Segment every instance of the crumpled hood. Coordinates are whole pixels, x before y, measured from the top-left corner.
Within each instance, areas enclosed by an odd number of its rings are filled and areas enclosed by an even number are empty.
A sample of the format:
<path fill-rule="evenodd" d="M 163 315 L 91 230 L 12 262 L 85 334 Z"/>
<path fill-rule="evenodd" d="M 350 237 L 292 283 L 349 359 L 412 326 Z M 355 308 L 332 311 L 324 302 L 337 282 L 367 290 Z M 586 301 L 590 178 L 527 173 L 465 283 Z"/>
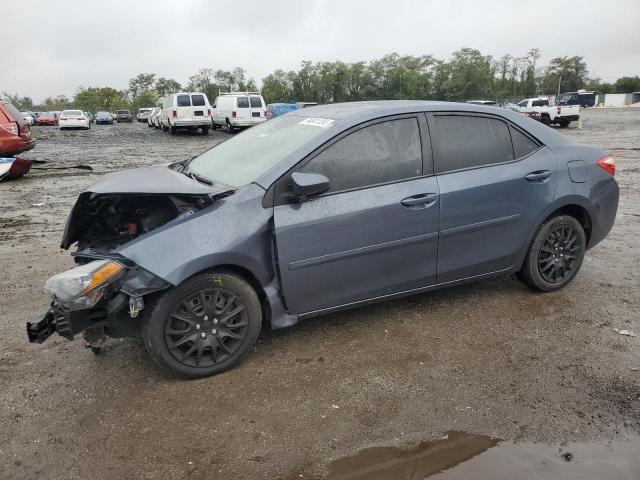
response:
<path fill-rule="evenodd" d="M 228 190 L 228 186 L 222 185 L 205 185 L 165 166 L 146 167 L 105 174 L 86 191 L 98 194 L 107 193 L 152 194 L 212 194 L 221 191 Z"/>
<path fill-rule="evenodd" d="M 79 196 L 67 220 L 62 240 L 61 247 L 67 249 L 75 242 L 93 235 L 97 238 L 110 232 L 114 235 L 119 226 L 112 223 L 120 219 L 130 227 L 133 236 L 146 232 L 170 220 L 186 210 L 197 210 L 211 204 L 218 194 L 233 193 L 228 185 L 220 184 L 207 185 L 199 182 L 165 166 L 133 169 L 106 174 Z M 125 220 L 125 211 L 116 211 L 125 204 L 130 215 Z M 103 231 L 98 232 L 95 227 L 98 223 Z M 113 222 L 107 221 L 106 216 L 113 217 Z"/>

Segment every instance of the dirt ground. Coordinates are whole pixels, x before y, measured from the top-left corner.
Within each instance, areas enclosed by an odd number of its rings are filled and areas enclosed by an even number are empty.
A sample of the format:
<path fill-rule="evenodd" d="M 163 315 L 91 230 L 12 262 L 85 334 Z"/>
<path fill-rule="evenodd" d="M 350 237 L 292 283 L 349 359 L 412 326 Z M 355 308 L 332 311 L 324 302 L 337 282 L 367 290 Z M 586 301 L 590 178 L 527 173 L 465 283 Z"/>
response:
<path fill-rule="evenodd" d="M 41 286 L 48 276 L 74 266 L 68 252 L 58 249 L 66 217 L 78 194 L 104 172 L 185 159 L 229 137 L 224 132 L 171 136 L 141 124 L 94 126 L 87 132 L 59 132 L 58 128 L 36 127 L 37 147 L 24 156 L 49 161 L 40 168 L 92 165 L 94 173 L 77 170 L 35 170 L 20 181 L 0 183 L 0 264 L 0 479 L 307 478 L 321 476 L 330 462 L 369 447 L 414 445 L 453 430 L 520 442 L 603 442 L 633 438 L 640 432 L 640 123 L 640 109 L 591 109 L 584 111 L 584 128 L 560 130 L 578 141 L 600 146 L 615 157 L 621 196 L 616 224 L 607 238 L 588 253 L 578 277 L 564 290 L 546 295 L 533 292 L 512 277 L 484 281 L 306 321 L 290 329 L 265 333 L 246 362 L 229 373 L 198 381 L 179 381 L 162 376 L 147 356 L 140 340 L 111 340 L 105 353 L 95 356 L 78 340 L 70 342 L 55 335 L 43 345 L 28 344 L 24 323 L 49 301 Z M 639 337 L 619 336 L 615 328 L 633 329 Z"/>

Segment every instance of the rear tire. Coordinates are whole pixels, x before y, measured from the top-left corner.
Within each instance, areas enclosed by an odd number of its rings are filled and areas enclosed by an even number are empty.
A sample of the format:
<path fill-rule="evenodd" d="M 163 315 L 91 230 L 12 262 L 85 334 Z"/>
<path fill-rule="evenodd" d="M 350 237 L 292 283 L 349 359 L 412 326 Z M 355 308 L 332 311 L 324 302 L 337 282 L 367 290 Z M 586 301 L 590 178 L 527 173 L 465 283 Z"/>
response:
<path fill-rule="evenodd" d="M 579 221 L 570 215 L 559 215 L 548 220 L 540 226 L 533 239 L 522 267 L 518 274 L 519 278 L 527 285 L 533 289 L 546 292 L 558 290 L 570 283 L 579 271 L 583 260 L 586 248 L 586 236 L 583 228 Z"/>
<path fill-rule="evenodd" d="M 175 135 L 176 133 L 176 127 L 170 125 L 169 127 L 169 131 L 170 135 Z"/>
<path fill-rule="evenodd" d="M 565 120 L 563 121 L 559 121 L 559 123 L 558 123 L 561 128 L 567 128 L 569 126 L 570 122 Z"/>
<path fill-rule="evenodd" d="M 230 124 L 229 120 L 226 120 L 226 128 L 227 132 L 231 134 L 234 133 L 234 129 L 232 125 Z"/>
<path fill-rule="evenodd" d="M 210 376 L 231 369 L 244 359 L 258 338 L 262 322 L 261 306 L 257 294 L 245 280 L 233 273 L 221 271 L 196 275 L 168 291 L 146 309 L 143 331 L 144 342 L 149 354 L 160 368 L 175 376 L 183 378 L 200 378 Z"/>
<path fill-rule="evenodd" d="M 209 133 L 209 127 L 202 127 L 202 134 L 204 135 L 208 135 Z"/>

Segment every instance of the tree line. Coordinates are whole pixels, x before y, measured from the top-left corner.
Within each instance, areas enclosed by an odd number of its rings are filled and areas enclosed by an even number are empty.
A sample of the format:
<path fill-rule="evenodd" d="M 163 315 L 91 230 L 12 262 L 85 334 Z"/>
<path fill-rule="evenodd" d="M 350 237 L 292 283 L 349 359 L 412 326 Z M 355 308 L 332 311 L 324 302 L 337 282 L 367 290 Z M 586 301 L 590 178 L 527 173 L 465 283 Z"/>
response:
<path fill-rule="evenodd" d="M 317 62 L 303 61 L 297 70 L 284 71 L 280 68 L 263 78 L 261 92 L 267 103 L 279 102 L 312 101 L 323 103 L 366 100 L 397 99 L 424 99 L 448 101 L 462 101 L 476 99 L 507 101 L 515 101 L 522 98 L 581 89 L 594 90 L 601 94 L 640 91 L 640 77 L 622 77 L 612 84 L 591 77 L 584 58 L 580 56 L 555 57 L 545 66 L 539 66 L 540 50 L 535 48 L 520 56 L 506 54 L 498 58 L 483 54 L 477 49 L 463 48 L 453 53 L 449 60 L 440 60 L 431 55 L 416 56 L 393 53 L 367 62 Z M 129 80 L 128 89 L 119 90 L 111 87 L 79 87 L 72 99 L 62 95 L 47 98 L 37 106 L 30 97 L 5 94 L 20 110 L 60 110 L 71 107 L 92 111 L 113 111 L 120 108 L 136 110 L 141 107 L 155 106 L 163 96 L 185 90 L 205 92 L 211 102 L 221 91 L 258 91 L 255 79 L 248 78 L 244 68 L 238 67 L 230 71 L 201 68 L 183 85 L 176 80 L 160 77 L 152 73 L 142 73 Z"/>

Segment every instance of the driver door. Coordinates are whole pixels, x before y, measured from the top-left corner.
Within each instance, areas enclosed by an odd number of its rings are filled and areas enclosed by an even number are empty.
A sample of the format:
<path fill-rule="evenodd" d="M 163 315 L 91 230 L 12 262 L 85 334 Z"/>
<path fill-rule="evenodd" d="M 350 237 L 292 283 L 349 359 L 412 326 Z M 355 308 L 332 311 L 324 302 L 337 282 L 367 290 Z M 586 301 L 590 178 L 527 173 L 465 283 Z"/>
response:
<path fill-rule="evenodd" d="M 274 219 L 277 254 L 285 300 L 289 311 L 300 314 L 312 312 L 423 287 L 435 283 L 439 214 L 437 181 L 433 175 L 426 123 L 417 115 L 408 115 L 369 123 L 346 132 L 310 160 L 305 160 L 295 171 L 324 174 L 330 181 L 330 189 L 325 193 L 302 202 L 291 201 L 290 190 L 287 185 L 290 175 L 285 176 L 280 193 L 276 192 Z M 428 152 L 428 160 L 423 168 L 423 152 Z"/>

